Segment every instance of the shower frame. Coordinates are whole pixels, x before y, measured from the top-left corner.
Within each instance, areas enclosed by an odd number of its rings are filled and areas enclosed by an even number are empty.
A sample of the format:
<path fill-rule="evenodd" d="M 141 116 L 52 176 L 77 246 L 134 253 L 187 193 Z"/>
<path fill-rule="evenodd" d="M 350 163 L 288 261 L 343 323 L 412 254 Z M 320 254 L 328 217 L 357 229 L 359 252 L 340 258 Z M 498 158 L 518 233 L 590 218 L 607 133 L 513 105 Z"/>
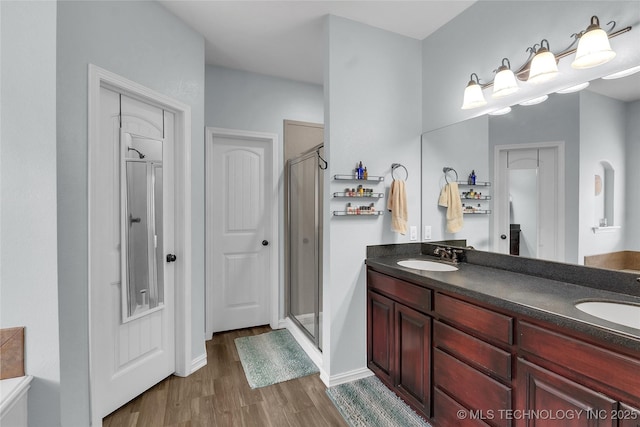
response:
<path fill-rule="evenodd" d="M 287 206 L 288 229 L 287 274 L 286 301 L 286 315 L 321 352 L 322 350 L 322 335 L 320 318 L 322 298 L 322 224 L 323 206 L 322 193 L 323 179 L 322 172 L 326 167 L 326 163 L 319 152 L 323 149 L 324 144 L 320 144 L 294 158 L 287 160 L 288 183 Z M 315 203 L 314 216 L 314 275 L 315 279 L 313 309 L 313 330 L 316 334 L 312 334 L 292 311 L 292 290 L 296 282 L 292 276 L 294 269 L 292 262 L 292 254 L 295 246 L 292 241 L 293 220 L 292 213 L 292 180 L 294 176 L 292 172 L 292 167 L 310 159 L 316 158 L 316 172 L 314 176 L 314 199 Z"/>

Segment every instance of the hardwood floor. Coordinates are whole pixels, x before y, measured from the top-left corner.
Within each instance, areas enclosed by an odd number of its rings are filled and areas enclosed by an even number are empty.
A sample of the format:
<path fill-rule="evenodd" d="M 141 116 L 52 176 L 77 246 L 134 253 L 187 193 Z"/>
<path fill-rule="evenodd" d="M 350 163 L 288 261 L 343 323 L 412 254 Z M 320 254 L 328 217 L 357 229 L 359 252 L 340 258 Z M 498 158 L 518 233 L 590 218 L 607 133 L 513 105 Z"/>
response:
<path fill-rule="evenodd" d="M 211 340 L 206 342 L 208 360 L 207 365 L 187 378 L 171 376 L 108 416 L 103 421 L 103 427 L 122 427 L 164 426 L 181 427 L 210 426 L 272 426 L 277 427 L 348 426 L 325 393 L 326 388 L 317 374 L 252 390 L 247 383 L 234 343 L 236 337 L 260 334 L 272 330 L 267 326 L 259 327 L 215 334 Z"/>

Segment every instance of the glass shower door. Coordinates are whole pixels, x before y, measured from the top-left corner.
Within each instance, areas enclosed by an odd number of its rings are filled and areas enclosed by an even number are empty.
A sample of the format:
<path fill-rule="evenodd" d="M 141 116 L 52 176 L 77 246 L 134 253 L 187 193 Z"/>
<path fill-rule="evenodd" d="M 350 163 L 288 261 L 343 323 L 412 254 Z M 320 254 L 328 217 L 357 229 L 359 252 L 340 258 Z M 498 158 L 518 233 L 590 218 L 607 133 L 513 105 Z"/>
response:
<path fill-rule="evenodd" d="M 295 159 L 290 162 L 289 209 L 290 268 L 289 293 L 289 316 L 303 328 L 320 349 L 319 313 L 320 309 L 320 283 L 319 276 L 320 260 L 319 191 L 319 172 L 316 153 Z"/>

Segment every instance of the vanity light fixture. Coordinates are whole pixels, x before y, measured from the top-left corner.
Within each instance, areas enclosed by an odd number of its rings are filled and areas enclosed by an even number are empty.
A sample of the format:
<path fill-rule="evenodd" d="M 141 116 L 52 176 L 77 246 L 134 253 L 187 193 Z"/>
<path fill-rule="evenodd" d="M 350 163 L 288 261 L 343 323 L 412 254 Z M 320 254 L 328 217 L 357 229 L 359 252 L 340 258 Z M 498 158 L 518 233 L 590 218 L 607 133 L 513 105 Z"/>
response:
<path fill-rule="evenodd" d="M 616 56 L 616 52 L 612 50 L 609 42 L 609 38 L 606 32 L 600 28 L 598 16 L 591 16 L 591 23 L 587 28 L 580 36 L 575 58 L 571 65 L 574 69 L 585 69 L 594 67 L 608 62 Z"/>
<path fill-rule="evenodd" d="M 510 62 L 507 57 L 502 59 L 502 65 L 497 69 L 497 73 L 494 80 L 492 98 L 501 98 L 516 92 L 519 90 L 515 75 L 510 68 L 511 66 Z"/>
<path fill-rule="evenodd" d="M 548 40 L 544 39 L 540 42 L 540 47 L 537 51 L 531 62 L 529 77 L 527 81 L 533 83 L 540 83 L 548 81 L 557 76 L 558 72 L 557 62 L 554 54 L 550 52 Z"/>
<path fill-rule="evenodd" d="M 498 116 L 508 114 L 512 110 L 510 106 L 490 112 L 489 115 L 494 116 Z"/>
<path fill-rule="evenodd" d="M 607 80 L 612 79 L 616 79 L 629 76 L 634 74 L 638 72 L 640 72 L 640 66 L 636 66 L 622 71 L 611 74 L 601 78 Z"/>
<path fill-rule="evenodd" d="M 548 39 L 543 39 L 536 52 L 537 44 L 526 49 L 529 55 L 524 64 L 512 73 L 518 80 L 536 83 L 542 83 L 550 80 L 558 74 L 558 61 L 563 58 L 578 53 L 572 65 L 575 68 L 587 68 L 602 64 L 612 59 L 615 55 L 607 40 L 630 31 L 633 27 L 629 26 L 613 32 L 616 22 L 612 21 L 607 24 L 611 26 L 608 33 L 599 27 L 599 20 L 597 16 L 592 16 L 590 25 L 586 30 L 572 35 L 573 41 L 564 51 L 554 54 L 550 51 Z M 500 98 L 516 91 L 519 86 L 502 81 L 502 74 L 507 75 L 511 68 L 509 60 L 505 58 L 493 81 L 481 84 L 477 75 L 473 73 L 465 91 L 462 109 L 470 109 L 485 106 L 487 103 L 481 90 L 494 86 L 492 98 Z M 623 77 L 623 74 L 614 74 L 605 78 L 614 78 Z M 629 70 L 629 74 L 640 71 L 640 67 L 633 71 Z M 603 42 L 602 33 L 607 37 Z M 527 105 L 527 101 L 521 105 Z M 592 59 L 597 56 L 598 60 Z"/>
<path fill-rule="evenodd" d="M 584 89 L 589 86 L 590 82 L 586 82 L 566 88 L 561 90 L 556 91 L 556 93 L 563 94 L 567 94 L 577 92 Z"/>
<path fill-rule="evenodd" d="M 470 80 L 466 88 L 464 93 L 463 104 L 461 109 L 471 109 L 483 106 L 487 104 L 487 103 L 482 92 L 482 88 L 480 84 L 479 79 L 476 73 L 471 73 Z"/>
<path fill-rule="evenodd" d="M 519 105 L 524 106 L 529 106 L 539 104 L 547 100 L 549 96 L 545 94 L 545 95 L 528 100 L 520 103 Z"/>

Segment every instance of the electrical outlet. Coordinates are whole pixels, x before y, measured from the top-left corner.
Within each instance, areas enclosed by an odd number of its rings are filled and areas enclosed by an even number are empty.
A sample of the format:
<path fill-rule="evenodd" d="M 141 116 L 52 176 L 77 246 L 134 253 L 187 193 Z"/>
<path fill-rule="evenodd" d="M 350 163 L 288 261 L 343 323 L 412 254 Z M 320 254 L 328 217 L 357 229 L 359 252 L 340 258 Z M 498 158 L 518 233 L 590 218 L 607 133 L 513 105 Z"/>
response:
<path fill-rule="evenodd" d="M 410 226 L 410 239 L 411 241 L 415 241 L 418 239 L 417 232 L 417 226 Z"/>
<path fill-rule="evenodd" d="M 424 240 L 431 240 L 432 238 L 432 230 L 431 226 L 425 226 L 424 229 Z"/>

